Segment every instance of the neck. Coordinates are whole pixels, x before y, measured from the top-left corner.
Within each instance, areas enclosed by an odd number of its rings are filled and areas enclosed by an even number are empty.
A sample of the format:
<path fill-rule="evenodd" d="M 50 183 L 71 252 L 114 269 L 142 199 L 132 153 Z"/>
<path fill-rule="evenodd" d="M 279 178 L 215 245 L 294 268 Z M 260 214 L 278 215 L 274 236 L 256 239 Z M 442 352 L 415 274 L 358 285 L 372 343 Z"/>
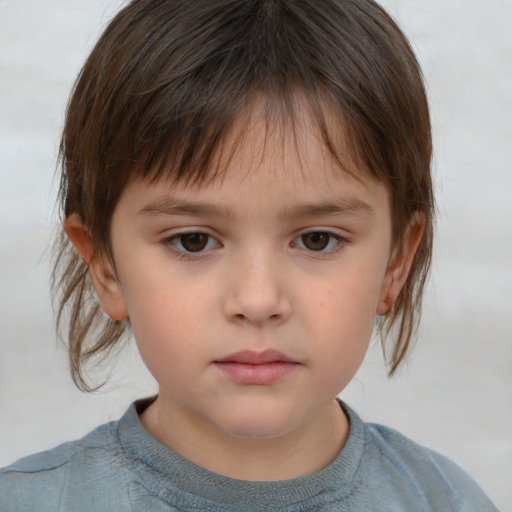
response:
<path fill-rule="evenodd" d="M 292 431 L 278 436 L 265 438 L 237 437 L 226 433 L 189 415 L 177 413 L 175 403 L 169 403 L 160 396 L 142 414 L 140 419 L 147 431 L 161 443 L 188 460 L 210 471 L 235 479 L 251 481 L 273 481 L 294 478 L 312 473 L 321 469 L 334 460 L 345 444 L 349 431 L 348 421 L 338 403 L 334 401 L 320 410 L 318 414 Z"/>

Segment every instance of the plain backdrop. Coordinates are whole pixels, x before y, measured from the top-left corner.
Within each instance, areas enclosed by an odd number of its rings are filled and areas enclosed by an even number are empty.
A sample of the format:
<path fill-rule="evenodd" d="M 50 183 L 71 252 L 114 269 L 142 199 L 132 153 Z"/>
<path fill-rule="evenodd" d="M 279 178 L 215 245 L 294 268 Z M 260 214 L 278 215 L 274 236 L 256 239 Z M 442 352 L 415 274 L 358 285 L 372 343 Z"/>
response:
<path fill-rule="evenodd" d="M 378 344 L 374 344 L 356 378 L 340 395 L 366 419 L 396 427 L 410 437 L 453 458 L 477 480 L 501 510 L 512 510 L 512 39 L 512 0 L 387 0 L 383 3 L 409 36 L 423 66 L 431 102 L 435 147 L 435 179 L 439 212 L 433 273 L 417 345 L 407 364 L 392 380 L 387 379 Z M 86 396 L 75 389 L 69 376 L 65 351 L 55 338 L 49 295 L 49 241 L 57 223 L 55 170 L 57 144 L 67 97 L 76 75 L 99 33 L 121 3 L 117 0 L 0 0 L 0 466 L 17 458 L 81 436 L 100 423 L 118 418 L 132 400 L 152 393 L 157 389 L 131 346 L 105 370 L 113 375 L 102 392 Z"/>

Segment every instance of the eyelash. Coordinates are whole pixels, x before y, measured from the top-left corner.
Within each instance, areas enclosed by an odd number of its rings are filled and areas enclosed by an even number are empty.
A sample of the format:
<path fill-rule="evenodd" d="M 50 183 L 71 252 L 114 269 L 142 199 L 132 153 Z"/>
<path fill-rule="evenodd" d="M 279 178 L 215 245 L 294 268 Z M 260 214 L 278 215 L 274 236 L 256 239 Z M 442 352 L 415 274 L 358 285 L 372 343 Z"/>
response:
<path fill-rule="evenodd" d="M 182 258 L 193 258 L 205 253 L 215 248 L 221 247 L 221 244 L 210 234 L 199 231 L 192 231 L 188 232 L 181 232 L 166 238 L 163 241 L 172 251 L 176 253 Z M 346 238 L 326 230 L 312 230 L 303 232 L 294 238 L 290 247 L 295 247 L 313 255 L 324 255 L 333 254 L 342 249 L 347 242 Z M 327 235 L 328 239 L 325 248 L 321 248 L 317 250 L 306 247 L 304 243 L 304 237 L 313 235 Z M 193 236 L 206 237 L 206 242 L 204 247 L 195 251 L 187 249 L 183 244 L 183 239 L 188 236 Z M 210 246 L 212 241 L 216 244 L 214 248 Z M 334 240 L 334 246 L 331 245 Z"/>
<path fill-rule="evenodd" d="M 292 247 L 297 247 L 296 241 L 299 240 L 301 241 L 302 245 L 304 245 L 304 237 L 315 235 L 325 235 L 328 237 L 327 244 L 325 248 L 321 248 L 317 250 L 306 247 L 298 247 L 314 255 L 323 255 L 332 254 L 342 249 L 347 240 L 341 236 L 331 232 L 322 230 L 313 230 L 304 232 L 297 236 L 292 243 Z M 335 243 L 334 247 L 332 247 L 333 240 Z"/>
<path fill-rule="evenodd" d="M 220 247 L 220 243 L 211 235 L 198 231 L 192 231 L 190 232 L 181 232 L 165 239 L 164 242 L 171 249 L 182 257 L 194 257 L 195 255 L 199 255 L 209 250 L 213 249 L 210 242 L 215 241 L 216 247 Z M 187 249 L 183 244 L 183 239 L 188 236 L 189 237 L 193 236 L 206 237 L 206 242 L 204 247 L 197 250 L 196 251 Z M 181 244 L 181 248 L 177 246 Z"/>

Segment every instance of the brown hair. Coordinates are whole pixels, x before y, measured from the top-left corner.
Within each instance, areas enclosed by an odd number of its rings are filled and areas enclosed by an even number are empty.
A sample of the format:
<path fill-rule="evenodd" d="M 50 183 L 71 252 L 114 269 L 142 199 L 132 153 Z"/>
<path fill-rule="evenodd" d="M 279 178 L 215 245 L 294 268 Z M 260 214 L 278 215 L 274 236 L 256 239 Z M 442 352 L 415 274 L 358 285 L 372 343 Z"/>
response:
<path fill-rule="evenodd" d="M 265 98 L 268 112 L 279 110 L 293 120 L 297 92 L 306 99 L 314 114 L 321 136 L 334 159 L 343 164 L 339 149 L 348 142 L 359 162 L 374 176 L 389 185 L 392 201 L 393 242 L 399 244 L 415 211 L 423 212 L 427 224 L 407 282 L 379 329 L 385 337 L 395 325 L 397 334 L 389 362 L 391 375 L 403 359 L 420 315 L 423 290 L 431 259 L 433 227 L 433 196 L 430 172 L 431 142 L 429 111 L 420 69 L 407 39 L 386 12 L 371 0 L 134 0 L 111 21 L 80 72 L 68 106 L 60 150 L 61 176 L 60 199 L 64 217 L 77 212 L 91 234 L 94 253 L 110 256 L 110 222 L 114 208 L 126 184 L 137 176 L 155 179 L 165 176 L 180 180 L 201 180 L 211 173 L 211 160 L 235 119 L 257 96 Z M 87 266 L 62 231 L 58 240 L 53 286 L 57 304 L 57 325 L 68 319 L 67 337 L 73 379 L 80 389 L 91 390 L 82 372 L 87 359 L 106 354 L 126 331 L 127 325 L 104 316 L 94 293 Z M 339 120 L 345 141 L 330 127 L 325 112 Z"/>

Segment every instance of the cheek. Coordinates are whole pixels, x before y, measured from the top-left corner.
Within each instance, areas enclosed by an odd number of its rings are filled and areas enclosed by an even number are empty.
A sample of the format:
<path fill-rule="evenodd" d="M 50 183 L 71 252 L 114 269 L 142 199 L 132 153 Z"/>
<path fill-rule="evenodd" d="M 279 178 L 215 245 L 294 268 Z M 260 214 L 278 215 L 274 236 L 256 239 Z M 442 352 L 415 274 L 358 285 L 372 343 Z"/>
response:
<path fill-rule="evenodd" d="M 354 361 L 360 361 L 366 351 L 373 329 L 375 318 L 373 301 L 366 301 L 364 296 L 358 301 L 357 290 L 340 297 L 333 293 L 333 298 L 318 309 L 316 314 L 312 321 L 317 334 L 316 338 L 319 342 L 316 349 L 322 356 L 328 366 L 333 358 L 344 365 L 351 366 Z"/>
<path fill-rule="evenodd" d="M 353 302 L 339 301 L 332 301 L 314 320 L 317 326 L 315 334 L 314 357 L 318 377 L 315 393 L 319 396 L 327 390 L 327 396 L 334 396 L 341 392 L 353 378 L 362 362 L 367 351 L 373 328 L 374 320 L 372 315 L 363 315 L 360 309 L 354 306 Z"/>
<path fill-rule="evenodd" d="M 312 288 L 308 307 L 309 313 L 308 338 L 315 340 L 313 347 L 317 358 L 326 370 L 323 376 L 324 382 L 340 389 L 345 386 L 356 372 L 364 357 L 372 334 L 375 321 L 376 308 L 380 287 L 381 271 L 376 269 L 374 273 L 366 266 L 363 272 L 356 272 L 346 273 L 348 277 L 332 280 L 327 287 Z"/>
<path fill-rule="evenodd" d="M 359 280 L 352 278 L 334 280 L 330 284 L 328 290 L 319 290 L 316 295 L 316 299 L 311 306 L 315 317 L 313 323 L 319 326 L 325 334 L 332 333 L 344 334 L 343 338 L 347 344 L 351 339 L 355 343 L 370 338 L 375 320 L 376 310 L 380 288 L 380 283 L 378 279 Z"/>
<path fill-rule="evenodd" d="M 202 339 L 200 333 L 208 323 L 209 310 L 207 305 L 212 304 L 205 294 L 199 292 L 191 286 L 172 280 L 164 281 L 160 279 L 153 280 L 141 278 L 127 287 L 125 296 L 132 329 L 141 356 L 152 373 L 168 372 L 170 365 L 178 369 L 188 364 L 202 350 L 197 341 Z"/>

